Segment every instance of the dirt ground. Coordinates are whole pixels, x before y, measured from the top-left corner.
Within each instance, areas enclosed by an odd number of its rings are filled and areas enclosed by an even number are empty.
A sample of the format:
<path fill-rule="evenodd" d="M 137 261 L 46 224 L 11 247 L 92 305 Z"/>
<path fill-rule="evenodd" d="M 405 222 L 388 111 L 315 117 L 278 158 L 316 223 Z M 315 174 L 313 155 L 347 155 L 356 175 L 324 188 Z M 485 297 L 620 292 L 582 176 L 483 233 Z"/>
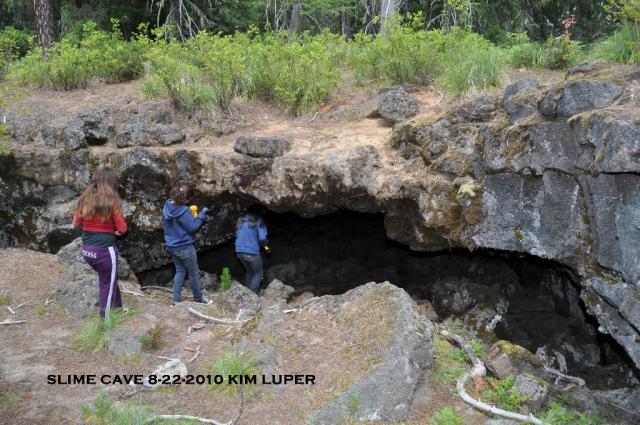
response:
<path fill-rule="evenodd" d="M 353 326 L 350 320 L 336 320 L 325 311 L 311 309 L 303 314 L 287 314 L 284 319 L 270 325 L 246 325 L 241 329 L 235 326 L 206 325 L 204 329 L 187 334 L 187 328 L 197 321 L 181 307 L 172 307 L 164 294 L 142 298 L 124 293 L 125 306 L 156 315 L 163 329 L 158 349 L 146 351 L 127 358 L 110 354 L 106 349 L 90 353 L 82 353 L 73 349 L 73 339 L 86 320 L 78 320 L 66 315 L 54 300 L 56 283 L 65 275 L 56 256 L 20 249 L 0 249 L 0 294 L 11 297 L 9 303 L 0 307 L 0 320 L 25 320 L 26 323 L 1 325 L 0 364 L 0 414 L 3 424 L 83 424 L 81 403 L 91 403 L 102 389 L 117 399 L 127 392 L 127 385 L 64 385 L 47 383 L 47 375 L 92 374 L 147 374 L 166 361 L 157 356 L 182 359 L 186 363 L 193 353 L 184 349 L 201 346 L 201 355 L 187 366 L 190 374 L 210 374 L 214 363 L 223 354 L 236 350 L 240 344 L 256 347 L 275 346 L 279 356 L 277 369 L 279 373 L 312 374 L 316 376 L 315 385 L 290 385 L 279 391 L 267 386 L 251 386 L 243 415 L 237 424 L 303 424 L 307 416 L 340 394 L 351 382 L 364 374 L 375 361 L 374 349 L 371 355 L 355 355 L 353 341 L 367 341 L 367 337 L 356 334 L 365 330 Z M 179 385 L 155 391 L 142 391 L 123 401 L 149 405 L 156 414 L 187 414 L 229 421 L 238 409 L 238 398 L 212 393 L 207 385 Z M 469 424 L 479 423 L 486 418 L 473 412 L 457 400 L 452 391 L 430 383 L 429 372 L 425 370 L 424 383 L 418 391 L 408 424 L 423 424 L 442 405 L 456 405 Z M 204 308 L 206 313 L 220 317 L 230 315 L 221 306 L 213 305 Z"/>

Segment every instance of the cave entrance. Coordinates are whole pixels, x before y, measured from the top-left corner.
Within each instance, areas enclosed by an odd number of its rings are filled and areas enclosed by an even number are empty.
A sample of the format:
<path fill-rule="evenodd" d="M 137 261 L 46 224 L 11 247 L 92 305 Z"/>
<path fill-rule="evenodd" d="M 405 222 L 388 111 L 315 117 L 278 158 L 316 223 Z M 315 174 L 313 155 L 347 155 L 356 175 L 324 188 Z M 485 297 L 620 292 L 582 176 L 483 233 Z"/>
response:
<path fill-rule="evenodd" d="M 383 215 L 342 212 L 314 218 L 303 218 L 294 214 L 267 213 L 265 220 L 268 226 L 272 255 L 264 258 L 265 284 L 276 278 L 295 288 L 297 293 L 308 291 L 316 295 L 339 294 L 371 281 L 381 282 L 386 280 L 406 290 L 418 301 L 427 300 L 432 304 L 441 320 L 452 316 L 462 319 L 466 326 L 472 328 L 489 343 L 497 338 L 507 340 L 522 346 L 535 353 L 540 350 L 553 357 L 571 374 L 583 377 L 592 390 L 637 385 L 637 372 L 626 355 L 612 338 L 597 331 L 598 323 L 586 311 L 571 273 L 556 263 L 529 256 L 505 252 L 453 250 L 449 252 L 423 253 L 413 251 L 388 239 L 385 235 Z M 242 281 L 244 272 L 234 253 L 233 241 L 200 254 L 200 268 L 217 275 L 223 267 L 230 267 L 233 277 Z M 141 274 L 142 284 L 157 284 L 159 273 Z M 171 266 L 160 273 L 164 282 L 169 282 L 174 271 Z"/>

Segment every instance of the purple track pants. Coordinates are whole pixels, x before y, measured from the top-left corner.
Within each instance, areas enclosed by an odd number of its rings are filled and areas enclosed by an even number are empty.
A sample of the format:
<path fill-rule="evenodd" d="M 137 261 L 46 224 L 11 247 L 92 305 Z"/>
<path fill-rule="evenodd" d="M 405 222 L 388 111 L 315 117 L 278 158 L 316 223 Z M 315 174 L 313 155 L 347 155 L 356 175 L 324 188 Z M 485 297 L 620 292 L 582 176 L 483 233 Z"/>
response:
<path fill-rule="evenodd" d="M 117 281 L 117 261 L 118 251 L 116 247 L 103 247 L 83 246 L 82 254 L 86 262 L 98 273 L 99 281 L 99 309 L 101 318 L 105 318 L 105 311 L 109 311 L 112 308 L 117 308 L 122 307 L 121 295 Z"/>

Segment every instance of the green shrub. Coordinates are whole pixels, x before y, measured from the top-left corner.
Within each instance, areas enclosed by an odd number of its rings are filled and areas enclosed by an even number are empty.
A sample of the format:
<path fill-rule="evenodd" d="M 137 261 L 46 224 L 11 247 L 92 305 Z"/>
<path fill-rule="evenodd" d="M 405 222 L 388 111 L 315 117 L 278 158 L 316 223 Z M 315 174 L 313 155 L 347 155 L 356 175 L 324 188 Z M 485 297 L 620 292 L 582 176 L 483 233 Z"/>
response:
<path fill-rule="evenodd" d="M 8 65 L 26 55 L 35 45 L 35 36 L 31 32 L 24 30 L 18 30 L 13 27 L 9 26 L 3 29 L 0 33 L 0 78 L 2 78 L 7 69 Z"/>
<path fill-rule="evenodd" d="M 157 324 L 150 332 L 149 334 L 145 334 L 140 337 L 140 341 L 143 349 L 148 350 L 156 350 L 160 347 L 161 343 L 162 335 L 164 331 L 163 327 Z"/>
<path fill-rule="evenodd" d="M 221 384 L 212 383 L 209 388 L 215 393 L 230 395 L 238 395 L 241 387 L 247 387 L 240 384 L 229 383 L 228 377 L 231 376 L 245 375 L 252 376 L 258 373 L 257 372 L 254 359 L 246 355 L 241 355 L 234 353 L 223 354 L 211 367 L 211 375 L 221 375 L 225 381 Z M 247 388 L 253 388 L 251 385 Z"/>
<path fill-rule="evenodd" d="M 230 288 L 232 279 L 230 271 L 228 267 L 224 267 L 221 274 L 220 279 L 220 283 L 219 287 L 221 292 L 225 292 L 226 291 Z"/>
<path fill-rule="evenodd" d="M 43 304 L 38 304 L 35 308 L 36 313 L 41 316 L 42 315 L 46 312 L 46 306 Z"/>
<path fill-rule="evenodd" d="M 542 416 L 541 420 L 548 425 L 602 425 L 606 422 L 602 418 L 585 413 L 579 413 L 570 410 L 557 403 L 553 403 L 550 409 Z"/>
<path fill-rule="evenodd" d="M 515 387 L 511 377 L 501 380 L 489 378 L 490 387 L 483 391 L 482 396 L 485 400 L 496 405 L 501 408 L 511 411 L 518 411 L 522 407 L 524 403 L 528 401 L 529 397 L 521 395 Z"/>
<path fill-rule="evenodd" d="M 435 341 L 435 348 L 434 365 L 431 371 L 433 378 L 442 385 L 450 386 L 454 384 L 460 376 L 462 376 L 469 368 L 466 354 L 462 349 L 458 349 L 454 347 L 442 337 L 437 334 Z"/>
<path fill-rule="evenodd" d="M 126 320 L 131 317 L 134 313 L 130 311 L 125 311 L 121 309 L 112 309 L 104 319 L 96 318 L 90 319 L 74 338 L 73 345 L 76 350 L 83 352 L 94 351 L 98 351 L 104 347 L 109 333 Z"/>
<path fill-rule="evenodd" d="M 581 44 L 563 37 L 558 38 L 549 38 L 544 47 L 544 54 L 540 57 L 536 67 L 550 69 L 565 69 L 578 63 L 585 59 Z"/>
<path fill-rule="evenodd" d="M 636 64 L 640 63 L 640 36 L 637 26 L 628 24 L 623 26 L 608 37 L 594 46 L 593 53 L 594 58 L 603 59 L 613 62 L 628 64 Z"/>
<path fill-rule="evenodd" d="M 11 295 L 5 294 L 4 295 L 0 295 L 0 306 L 3 305 L 8 305 L 12 302 L 13 298 Z"/>
<path fill-rule="evenodd" d="M 143 71 L 144 56 L 150 42 L 146 36 L 140 34 L 130 41 L 124 40 L 118 28 L 118 20 L 112 20 L 114 29 L 111 33 L 98 30 L 95 23 L 91 21 L 84 23 L 81 38 L 78 42 L 75 37 L 65 37 L 45 52 L 39 49 L 33 50 L 22 59 L 9 67 L 9 76 L 15 79 L 20 85 L 49 88 L 60 90 L 68 90 L 85 87 L 94 78 L 109 83 L 119 82 L 137 78 Z"/>
<path fill-rule="evenodd" d="M 367 78 L 372 79 L 382 79 L 395 84 L 404 83 L 417 83 L 424 84 L 430 82 L 438 72 L 437 58 L 429 42 L 429 33 L 422 30 L 423 22 L 421 15 L 413 15 L 405 25 L 402 21 L 394 21 L 386 36 L 373 36 L 361 33 L 355 35 L 353 44 L 351 43 L 348 55 L 348 64 L 353 71 L 354 77 L 359 84 L 363 84 Z"/>
<path fill-rule="evenodd" d="M 463 425 L 464 421 L 457 413 L 455 407 L 451 406 L 444 406 L 438 410 L 428 423 L 431 425 Z"/>
<path fill-rule="evenodd" d="M 349 412 L 351 416 L 355 415 L 359 409 L 361 404 L 361 399 L 360 395 L 356 394 L 351 394 L 348 398 L 347 405 Z"/>

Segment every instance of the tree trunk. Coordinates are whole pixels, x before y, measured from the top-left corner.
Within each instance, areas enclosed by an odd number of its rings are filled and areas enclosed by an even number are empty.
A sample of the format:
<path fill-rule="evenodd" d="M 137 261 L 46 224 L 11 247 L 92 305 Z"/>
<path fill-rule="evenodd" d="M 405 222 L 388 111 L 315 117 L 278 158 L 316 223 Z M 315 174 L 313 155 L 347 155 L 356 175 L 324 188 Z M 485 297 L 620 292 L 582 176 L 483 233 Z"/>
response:
<path fill-rule="evenodd" d="M 52 17 L 50 0 L 34 0 L 34 9 L 36 18 L 37 30 L 37 43 L 44 49 L 49 48 L 53 40 Z"/>
<path fill-rule="evenodd" d="M 289 24 L 289 33 L 299 34 L 301 30 L 301 3 L 296 3 L 291 6 Z"/>
<path fill-rule="evenodd" d="M 347 39 L 353 38 L 352 37 L 352 32 L 350 24 L 349 17 L 348 13 L 346 11 L 342 11 L 341 14 L 341 28 L 342 36 Z"/>
<path fill-rule="evenodd" d="M 387 27 L 390 18 L 394 16 L 396 12 L 396 0 L 381 0 L 380 7 L 380 34 L 384 34 L 388 31 Z"/>

